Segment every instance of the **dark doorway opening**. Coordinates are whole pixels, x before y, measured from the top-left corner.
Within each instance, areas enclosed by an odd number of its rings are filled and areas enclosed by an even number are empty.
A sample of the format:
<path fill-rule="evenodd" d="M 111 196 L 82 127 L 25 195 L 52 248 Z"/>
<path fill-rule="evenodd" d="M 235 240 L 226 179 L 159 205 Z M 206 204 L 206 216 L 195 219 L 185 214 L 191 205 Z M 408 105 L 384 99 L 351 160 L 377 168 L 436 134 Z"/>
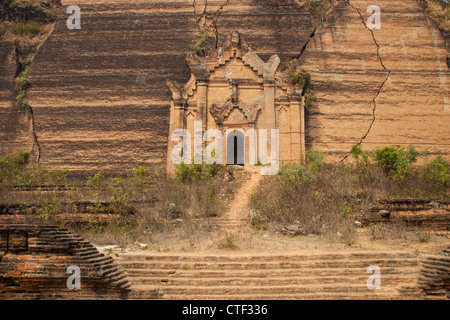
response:
<path fill-rule="evenodd" d="M 245 163 L 245 154 L 244 145 L 245 137 L 243 133 L 235 130 L 235 131 L 229 133 L 227 139 L 227 165 L 239 165 L 243 166 Z"/>

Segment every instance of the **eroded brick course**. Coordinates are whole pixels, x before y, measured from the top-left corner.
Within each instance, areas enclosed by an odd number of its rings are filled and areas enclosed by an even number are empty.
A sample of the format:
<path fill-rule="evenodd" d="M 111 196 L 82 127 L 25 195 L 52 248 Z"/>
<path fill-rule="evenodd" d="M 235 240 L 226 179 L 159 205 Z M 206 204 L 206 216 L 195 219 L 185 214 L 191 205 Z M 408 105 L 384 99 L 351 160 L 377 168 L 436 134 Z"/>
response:
<path fill-rule="evenodd" d="M 86 241 L 62 228 L 51 226 L 0 224 L 0 299 L 120 299 L 127 298 L 130 285 L 122 272 L 111 258 L 100 253 L 93 245 Z M 67 272 L 68 266 L 78 266 L 81 271 L 81 290 L 68 290 L 67 285 L 67 280 L 72 274 Z"/>

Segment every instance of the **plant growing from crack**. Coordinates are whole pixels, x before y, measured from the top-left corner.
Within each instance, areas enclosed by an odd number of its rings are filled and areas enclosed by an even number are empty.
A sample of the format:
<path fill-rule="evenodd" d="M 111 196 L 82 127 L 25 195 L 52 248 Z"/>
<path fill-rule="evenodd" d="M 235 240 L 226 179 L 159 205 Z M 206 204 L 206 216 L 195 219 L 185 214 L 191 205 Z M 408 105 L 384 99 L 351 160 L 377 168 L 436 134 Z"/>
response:
<path fill-rule="evenodd" d="M 196 54 L 201 57 L 206 57 L 214 48 L 214 44 L 213 46 L 212 41 L 213 39 L 215 44 L 214 36 L 210 36 L 210 35 L 203 31 L 198 32 L 196 36 L 195 40 L 193 40 L 193 49 Z"/>
<path fill-rule="evenodd" d="M 303 89 L 302 95 L 305 99 L 305 108 L 310 107 L 312 102 L 316 100 L 316 97 L 312 89 L 311 80 L 311 76 L 304 68 L 300 68 L 298 60 L 294 59 L 289 61 L 286 68 L 283 72 L 285 76 L 289 79 L 290 83 L 294 85 L 304 84 Z"/>
<path fill-rule="evenodd" d="M 332 0 L 307 0 L 306 5 L 311 15 L 321 24 L 323 23 L 327 15 L 334 5 L 334 1 Z"/>
<path fill-rule="evenodd" d="M 4 4 L 0 5 L 1 22 L 0 25 L 0 32 L 2 39 L 11 41 L 15 44 L 16 58 L 16 72 L 15 77 L 16 89 L 15 87 L 16 95 L 15 104 L 18 109 L 25 112 L 31 124 L 31 134 L 33 139 L 34 145 L 37 149 L 37 161 L 39 164 L 40 156 L 40 146 L 36 135 L 33 110 L 27 100 L 27 92 L 32 85 L 28 78 L 29 69 L 37 53 L 42 45 L 53 31 L 55 21 L 59 10 L 60 2 L 56 1 L 54 2 L 47 0 L 30 1 L 16 0 L 6 0 Z"/>

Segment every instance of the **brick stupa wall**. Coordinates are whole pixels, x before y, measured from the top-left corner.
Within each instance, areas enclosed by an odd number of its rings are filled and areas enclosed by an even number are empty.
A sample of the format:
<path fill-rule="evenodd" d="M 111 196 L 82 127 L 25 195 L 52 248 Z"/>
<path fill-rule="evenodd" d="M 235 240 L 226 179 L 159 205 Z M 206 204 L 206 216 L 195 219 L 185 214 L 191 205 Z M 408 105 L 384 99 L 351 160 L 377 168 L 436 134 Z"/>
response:
<path fill-rule="evenodd" d="M 205 1 L 140 1 L 64 0 L 59 19 L 53 33 L 42 47 L 30 71 L 31 88 L 27 96 L 35 114 L 36 132 L 41 149 L 41 160 L 46 166 L 74 170 L 123 169 L 158 161 L 166 155 L 168 142 L 170 93 L 165 84 L 167 78 L 185 84 L 190 74 L 185 62 L 185 55 L 192 50 L 192 41 L 198 31 L 197 21 L 203 12 Z M 301 55 L 301 61 L 311 74 L 313 87 L 317 100 L 307 111 L 306 146 L 338 156 L 349 152 L 351 146 L 362 140 L 365 149 L 394 144 L 404 146 L 414 144 L 418 150 L 428 149 L 433 152 L 450 156 L 450 116 L 448 100 L 446 50 L 443 38 L 416 0 L 394 0 L 352 1 L 351 6 L 340 1 Z M 278 54 L 283 62 L 298 55 L 309 38 L 316 24 L 306 9 L 293 0 L 243 0 L 215 1 L 209 0 L 207 13 L 217 13 L 215 19 L 220 42 L 232 31 L 239 31 L 253 49 L 266 61 L 273 54 Z M 372 31 L 377 43 L 362 22 L 371 15 L 366 13 L 367 6 L 380 5 L 382 29 Z M 66 27 L 67 7 L 76 3 L 81 9 L 81 30 L 70 30 Z M 1 154 L 15 141 L 2 138 Z M 2 137 L 8 136 L 9 129 L 1 126 Z M 388 69 L 390 76 L 381 89 Z M 31 148 L 24 140 L 24 149 Z"/>

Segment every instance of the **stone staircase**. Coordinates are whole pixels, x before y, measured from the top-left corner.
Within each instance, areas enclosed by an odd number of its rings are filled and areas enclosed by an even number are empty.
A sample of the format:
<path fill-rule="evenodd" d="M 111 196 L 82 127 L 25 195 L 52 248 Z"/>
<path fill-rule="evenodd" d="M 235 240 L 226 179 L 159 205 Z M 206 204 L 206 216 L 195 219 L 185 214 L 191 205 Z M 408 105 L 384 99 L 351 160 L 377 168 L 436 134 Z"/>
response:
<path fill-rule="evenodd" d="M 243 229 L 250 226 L 250 218 L 238 217 L 234 218 L 214 218 L 213 221 L 214 223 L 219 229 L 229 231 L 235 231 Z"/>
<path fill-rule="evenodd" d="M 0 224 L 0 300 L 10 299 L 21 300 L 90 299 L 127 299 L 130 285 L 125 275 L 113 258 L 100 253 L 92 244 L 79 236 L 65 229 L 55 226 L 44 226 L 21 224 Z M 67 270 L 69 266 L 78 266 L 81 272 L 81 289 L 71 291 L 67 286 L 68 275 Z"/>
<path fill-rule="evenodd" d="M 425 298 L 416 287 L 419 267 L 419 258 L 417 253 L 383 252 L 354 252 L 352 253 L 330 253 L 307 255 L 298 254 L 274 255 L 230 255 L 160 254 L 127 253 L 119 256 L 116 260 L 125 272 L 128 280 L 132 283 L 129 299 L 210 300 L 229 300 L 330 299 L 420 299 Z M 381 271 L 381 289 L 369 290 L 367 284 L 368 278 L 374 273 L 367 273 L 367 267 L 377 265 Z"/>

